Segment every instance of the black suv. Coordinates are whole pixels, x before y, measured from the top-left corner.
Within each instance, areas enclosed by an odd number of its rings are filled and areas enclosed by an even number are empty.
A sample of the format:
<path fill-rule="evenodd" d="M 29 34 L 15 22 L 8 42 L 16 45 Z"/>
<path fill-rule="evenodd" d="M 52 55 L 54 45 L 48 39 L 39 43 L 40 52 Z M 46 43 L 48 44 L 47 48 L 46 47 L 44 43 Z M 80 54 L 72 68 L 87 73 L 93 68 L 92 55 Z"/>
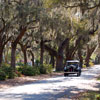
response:
<path fill-rule="evenodd" d="M 68 60 L 66 63 L 66 64 L 64 68 L 64 76 L 68 76 L 70 74 L 77 74 L 77 76 L 80 76 L 81 74 L 81 67 L 79 65 L 80 62 L 77 60 Z"/>

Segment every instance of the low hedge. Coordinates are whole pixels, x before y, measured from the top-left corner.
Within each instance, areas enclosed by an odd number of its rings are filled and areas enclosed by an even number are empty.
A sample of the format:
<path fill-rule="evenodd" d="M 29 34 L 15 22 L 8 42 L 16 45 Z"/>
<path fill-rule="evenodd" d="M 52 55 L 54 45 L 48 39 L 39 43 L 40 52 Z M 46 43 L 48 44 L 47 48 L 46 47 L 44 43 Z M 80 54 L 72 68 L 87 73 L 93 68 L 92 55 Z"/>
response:
<path fill-rule="evenodd" d="M 15 72 L 9 65 L 5 64 L 4 66 L 4 63 L 0 69 L 0 80 L 11 79 L 15 77 L 19 77 L 23 75 L 29 76 L 33 76 L 43 74 L 47 74 L 52 73 L 52 66 L 50 64 L 46 64 L 42 65 L 34 66 L 25 65 L 21 64 L 17 65 L 16 70 Z"/>
<path fill-rule="evenodd" d="M 0 70 L 0 80 L 5 80 L 6 78 L 6 74 L 1 68 Z"/>

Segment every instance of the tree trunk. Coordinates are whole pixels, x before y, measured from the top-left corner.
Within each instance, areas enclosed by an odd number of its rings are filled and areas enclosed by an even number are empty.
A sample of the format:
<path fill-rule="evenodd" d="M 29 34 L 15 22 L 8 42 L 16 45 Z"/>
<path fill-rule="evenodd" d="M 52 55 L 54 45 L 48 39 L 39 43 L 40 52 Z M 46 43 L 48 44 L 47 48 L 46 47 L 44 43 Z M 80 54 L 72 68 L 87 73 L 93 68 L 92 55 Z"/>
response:
<path fill-rule="evenodd" d="M 88 45 L 87 47 L 87 53 L 85 61 L 86 66 L 89 67 L 89 62 L 91 55 L 92 52 L 90 50 Z"/>
<path fill-rule="evenodd" d="M 22 53 L 23 51 L 24 59 L 24 64 L 27 65 L 27 45 L 28 41 L 24 46 L 23 44 L 19 42 L 19 44 L 21 47 Z"/>
<path fill-rule="evenodd" d="M 60 52 L 60 55 L 59 53 L 56 59 L 56 71 L 62 71 L 63 69 L 63 52 Z"/>
<path fill-rule="evenodd" d="M 67 43 L 68 43 L 69 39 L 67 37 L 61 44 L 59 47 L 58 52 L 56 59 L 56 71 L 62 71 L 64 66 L 63 65 L 63 52 L 65 48 Z"/>
<path fill-rule="evenodd" d="M 72 60 L 72 56 L 71 58 L 72 55 L 72 52 L 74 52 L 70 49 L 69 44 L 69 40 L 66 46 L 66 61 L 68 60 Z M 65 62 L 65 63 L 66 63 L 67 62 Z"/>
<path fill-rule="evenodd" d="M 3 52 L 2 48 L 0 46 L 0 68 L 2 64 Z"/>
<path fill-rule="evenodd" d="M 15 67 L 16 57 L 16 47 L 18 43 L 22 38 L 24 35 L 26 31 L 26 28 L 28 27 L 23 27 L 23 29 L 21 25 L 20 32 L 20 33 L 12 44 L 11 59 L 11 66 L 15 71 Z"/>
<path fill-rule="evenodd" d="M 85 61 L 86 62 L 86 66 L 89 67 L 89 63 L 90 57 L 88 54 Z"/>
<path fill-rule="evenodd" d="M 32 60 L 32 66 L 34 66 L 34 55 L 32 51 L 30 49 L 30 53 L 32 57 L 31 62 Z"/>
<path fill-rule="evenodd" d="M 40 48 L 41 48 L 40 55 L 40 64 L 43 65 L 43 60 L 44 48 L 44 43 L 43 39 L 41 39 Z"/>
<path fill-rule="evenodd" d="M 79 47 L 78 52 L 78 56 L 80 60 L 80 65 L 82 68 L 83 64 L 83 59 L 81 49 Z"/>
<path fill-rule="evenodd" d="M 3 52 L 5 45 L 2 45 L 1 41 L 0 43 L 0 66 L 1 68 L 3 57 Z"/>
<path fill-rule="evenodd" d="M 25 49 L 23 50 L 24 58 L 24 64 L 27 65 L 27 53 Z"/>
<path fill-rule="evenodd" d="M 11 53 L 11 66 L 15 71 L 15 67 L 16 55 L 16 48 L 17 44 L 16 46 L 13 42 L 12 44 L 12 48 Z"/>
<path fill-rule="evenodd" d="M 91 48 L 90 49 L 88 45 L 87 48 L 87 53 L 85 61 L 86 66 L 89 67 L 89 64 L 90 58 L 96 47 L 97 46 L 95 46 Z"/>
<path fill-rule="evenodd" d="M 32 66 L 34 66 L 34 55 L 32 55 Z"/>
<path fill-rule="evenodd" d="M 51 57 L 50 65 L 51 63 L 54 69 L 55 62 L 54 57 L 54 56 L 50 55 Z"/>

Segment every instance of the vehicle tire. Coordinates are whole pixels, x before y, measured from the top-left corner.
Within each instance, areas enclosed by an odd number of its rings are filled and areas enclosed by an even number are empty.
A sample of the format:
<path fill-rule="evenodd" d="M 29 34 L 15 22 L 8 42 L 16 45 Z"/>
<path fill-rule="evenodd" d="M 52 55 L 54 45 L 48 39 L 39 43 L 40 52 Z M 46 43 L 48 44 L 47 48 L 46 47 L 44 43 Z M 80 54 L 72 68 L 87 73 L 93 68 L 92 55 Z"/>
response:
<path fill-rule="evenodd" d="M 69 75 L 66 73 L 64 73 L 65 78 L 67 76 Z"/>
<path fill-rule="evenodd" d="M 78 71 L 77 76 L 80 76 L 81 74 L 81 72 L 79 72 Z"/>

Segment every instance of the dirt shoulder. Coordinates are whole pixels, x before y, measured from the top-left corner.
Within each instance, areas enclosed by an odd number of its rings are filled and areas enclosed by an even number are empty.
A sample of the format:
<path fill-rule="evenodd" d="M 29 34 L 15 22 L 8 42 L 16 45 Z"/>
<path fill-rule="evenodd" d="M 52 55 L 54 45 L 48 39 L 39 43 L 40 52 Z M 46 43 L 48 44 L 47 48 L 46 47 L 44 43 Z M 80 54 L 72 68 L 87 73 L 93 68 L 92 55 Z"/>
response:
<path fill-rule="evenodd" d="M 0 81 L 0 90 L 6 88 L 13 87 L 14 86 L 18 86 L 26 84 L 40 80 L 46 79 L 49 78 L 56 76 L 60 76 L 63 75 L 64 72 L 58 72 L 60 73 L 56 72 L 51 73 L 53 74 L 44 74 L 36 76 L 29 76 L 17 77 L 14 79 L 8 79 L 4 81 Z M 85 68 L 87 69 L 82 69 L 82 71 L 86 71 L 89 69 Z"/>
<path fill-rule="evenodd" d="M 45 74 L 47 75 L 44 74 L 36 76 L 29 76 L 17 77 L 14 79 L 8 79 L 4 81 L 0 81 L 0 90 L 3 89 L 15 86 L 18 86 L 26 84 L 40 80 L 41 80 L 53 77 L 58 76 L 62 76 L 63 74 L 63 72 L 59 73 L 55 72 L 51 74 Z"/>

